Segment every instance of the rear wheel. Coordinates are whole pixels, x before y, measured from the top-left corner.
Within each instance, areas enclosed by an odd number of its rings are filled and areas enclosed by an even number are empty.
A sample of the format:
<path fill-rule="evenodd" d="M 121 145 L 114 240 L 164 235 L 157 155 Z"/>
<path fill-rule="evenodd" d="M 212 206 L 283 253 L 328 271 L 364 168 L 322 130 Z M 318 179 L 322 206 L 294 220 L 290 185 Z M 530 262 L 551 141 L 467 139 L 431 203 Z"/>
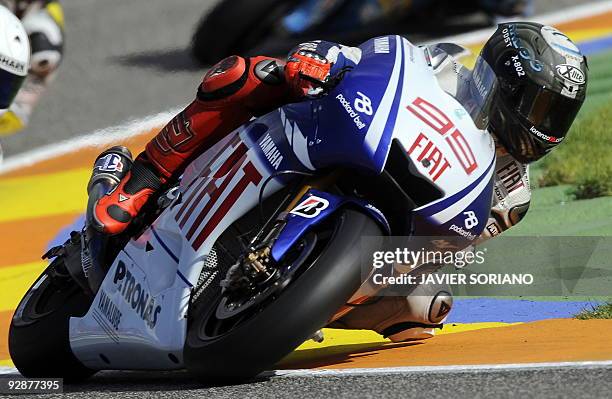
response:
<path fill-rule="evenodd" d="M 241 302 L 234 298 L 228 298 L 217 291 L 217 296 L 204 295 L 198 298 L 192 307 L 184 352 L 185 363 L 188 369 L 202 379 L 231 380 L 248 379 L 271 367 L 326 324 L 339 308 L 345 303 L 361 284 L 361 251 L 376 248 L 363 248 L 360 244 L 361 236 L 381 236 L 382 232 L 377 223 L 367 216 L 354 210 L 344 210 L 326 225 L 307 235 L 294 251 L 293 261 L 301 262 L 301 275 L 289 277 L 289 281 L 280 279 L 277 284 L 270 284 L 269 292 L 262 292 Z"/>
<path fill-rule="evenodd" d="M 67 272 L 62 257 L 57 257 L 47 268 L 30 288 L 15 311 L 9 330 L 9 349 L 12 360 L 19 371 L 26 377 L 56 377 L 74 381 L 83 380 L 96 372 L 85 367 L 72 353 L 69 340 L 69 318 L 75 316 L 83 316 L 90 307 L 92 299 L 84 293 Z"/>

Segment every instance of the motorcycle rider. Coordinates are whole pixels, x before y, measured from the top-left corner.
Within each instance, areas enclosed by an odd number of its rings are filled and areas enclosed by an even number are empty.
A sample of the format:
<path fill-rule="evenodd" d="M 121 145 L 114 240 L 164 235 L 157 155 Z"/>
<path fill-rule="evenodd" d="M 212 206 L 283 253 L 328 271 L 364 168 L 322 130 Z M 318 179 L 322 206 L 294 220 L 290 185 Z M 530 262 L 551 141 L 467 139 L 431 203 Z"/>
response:
<path fill-rule="evenodd" d="M 462 66 L 453 56 L 460 53 L 458 46 L 444 45 L 429 47 L 431 63 L 442 88 L 464 105 L 478 125 L 489 130 L 497 144 L 497 160 L 491 216 L 478 242 L 495 236 L 519 222 L 529 207 L 530 194 L 528 164 L 542 157 L 562 142 L 585 98 L 587 69 L 586 60 L 569 38 L 555 28 L 534 23 L 501 23 L 481 52 L 472 71 Z M 94 227 L 107 234 L 114 235 L 123 232 L 151 196 L 162 187 L 180 176 L 188 163 L 223 137 L 255 116 L 266 113 L 286 103 L 320 95 L 349 68 L 359 63 L 362 50 L 324 41 L 316 41 L 302 44 L 292 51 L 283 69 L 281 60 L 265 57 L 244 58 L 232 56 L 215 65 L 204 77 L 195 100 L 169 122 L 147 145 L 117 187 L 97 202 L 94 212 Z M 374 330 L 395 341 L 429 338 L 445 319 L 452 306 L 452 297 L 446 288 L 431 286 L 417 286 L 408 296 L 385 296 L 377 298 L 368 305 L 357 307 L 332 325 L 333 327 Z M 429 265 L 429 269 L 435 270 L 436 265 Z"/>
<path fill-rule="evenodd" d="M 16 97 L 26 77 L 30 60 L 30 45 L 26 31 L 18 18 L 14 15 L 7 8 L 0 5 L 0 120 L 4 116 Z M 2 160 L 2 148 L 0 145 L 0 163 Z"/>
<path fill-rule="evenodd" d="M 31 61 L 26 79 L 22 87 L 8 111 L 0 116 L 0 137 L 15 133 L 23 129 L 28 123 L 34 108 L 49 84 L 54 78 L 63 55 L 64 35 L 64 19 L 62 7 L 57 0 L 0 0 L 0 4 L 7 8 L 23 23 L 31 44 Z"/>

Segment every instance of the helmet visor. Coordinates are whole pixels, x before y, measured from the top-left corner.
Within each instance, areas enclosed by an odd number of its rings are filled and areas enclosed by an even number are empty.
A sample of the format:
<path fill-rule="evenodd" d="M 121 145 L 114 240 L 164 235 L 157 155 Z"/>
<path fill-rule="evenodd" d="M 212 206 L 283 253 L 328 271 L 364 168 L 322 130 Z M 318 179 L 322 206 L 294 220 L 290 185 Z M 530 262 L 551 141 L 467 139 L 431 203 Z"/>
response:
<path fill-rule="evenodd" d="M 0 110 L 9 108 L 21 87 L 24 80 L 26 76 L 19 76 L 0 68 Z"/>
<path fill-rule="evenodd" d="M 462 80 L 457 92 L 457 99 L 464 107 L 468 112 L 477 127 L 482 130 L 487 129 L 494 98 L 498 88 L 498 80 L 493 70 L 483 58 L 478 56 L 474 69 Z"/>
<path fill-rule="evenodd" d="M 581 102 L 579 101 L 549 90 L 542 86 L 528 84 L 519 89 L 520 93 L 514 97 L 518 99 L 514 107 L 518 114 L 528 121 L 533 127 L 532 132 L 542 140 L 556 144 L 562 141 L 574 120 L 581 106 Z"/>

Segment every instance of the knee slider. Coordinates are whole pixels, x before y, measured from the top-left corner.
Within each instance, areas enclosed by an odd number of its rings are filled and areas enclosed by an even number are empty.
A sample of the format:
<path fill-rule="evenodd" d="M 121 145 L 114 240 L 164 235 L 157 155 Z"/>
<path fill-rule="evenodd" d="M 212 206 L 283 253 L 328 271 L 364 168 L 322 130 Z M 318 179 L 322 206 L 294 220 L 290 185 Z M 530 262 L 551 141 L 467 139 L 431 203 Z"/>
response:
<path fill-rule="evenodd" d="M 406 298 L 406 307 L 403 317 L 407 320 L 418 324 L 427 325 L 438 325 L 444 322 L 452 307 L 453 303 L 453 298 L 450 289 L 447 285 L 426 284 L 420 284 Z"/>
<path fill-rule="evenodd" d="M 452 308 L 453 302 L 453 297 L 449 292 L 445 291 L 439 291 L 431 300 L 429 307 L 428 316 L 428 322 L 435 324 L 439 324 L 443 323 L 446 319 L 449 313 Z"/>
<path fill-rule="evenodd" d="M 433 328 L 440 328 L 446 319 L 452 307 L 453 301 L 452 294 L 444 288 L 435 287 L 425 287 L 419 286 L 416 290 L 406 297 L 405 308 L 394 320 L 389 320 L 389 324 L 381 333 L 395 342 L 413 339 L 425 339 L 434 335 Z"/>

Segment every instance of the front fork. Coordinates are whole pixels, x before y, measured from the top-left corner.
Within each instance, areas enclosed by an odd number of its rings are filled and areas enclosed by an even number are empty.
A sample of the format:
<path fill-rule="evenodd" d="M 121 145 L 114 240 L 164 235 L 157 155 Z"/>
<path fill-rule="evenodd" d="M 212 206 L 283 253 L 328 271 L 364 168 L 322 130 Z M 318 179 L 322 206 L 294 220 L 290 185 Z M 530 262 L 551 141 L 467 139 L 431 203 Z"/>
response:
<path fill-rule="evenodd" d="M 265 222 L 259 232 L 251 241 L 248 246 L 248 250 L 229 271 L 225 279 L 220 284 L 227 289 L 240 289 L 248 285 L 249 281 L 260 282 L 272 278 L 275 272 L 273 265 L 279 262 L 286 253 L 286 250 L 272 257 L 272 251 L 280 237 L 287 235 L 285 231 L 291 213 L 305 196 L 313 189 L 326 189 L 333 186 L 342 173 L 338 170 L 327 175 L 309 178 L 305 181 L 287 197 L 270 219 Z M 299 233 L 291 242 L 287 250 L 304 235 Z"/>
<path fill-rule="evenodd" d="M 336 213 L 341 209 L 347 207 L 355 208 L 373 218 L 382 228 L 385 234 L 390 234 L 389 224 L 382 212 L 365 200 L 348 196 L 329 193 L 330 189 L 342 175 L 341 171 L 319 178 L 311 179 L 305 182 L 301 188 L 284 209 L 276 217 L 271 229 L 264 228 L 260 234 L 253 240 L 250 252 L 246 254 L 245 260 L 254 271 L 265 271 L 270 263 L 278 263 L 311 229 Z M 350 299 L 348 305 L 341 308 L 331 321 L 338 319 L 353 309 L 352 305 L 363 303 L 369 298 L 375 295 L 381 289 L 380 285 L 373 285 L 368 282 L 372 279 L 368 278 Z"/>

